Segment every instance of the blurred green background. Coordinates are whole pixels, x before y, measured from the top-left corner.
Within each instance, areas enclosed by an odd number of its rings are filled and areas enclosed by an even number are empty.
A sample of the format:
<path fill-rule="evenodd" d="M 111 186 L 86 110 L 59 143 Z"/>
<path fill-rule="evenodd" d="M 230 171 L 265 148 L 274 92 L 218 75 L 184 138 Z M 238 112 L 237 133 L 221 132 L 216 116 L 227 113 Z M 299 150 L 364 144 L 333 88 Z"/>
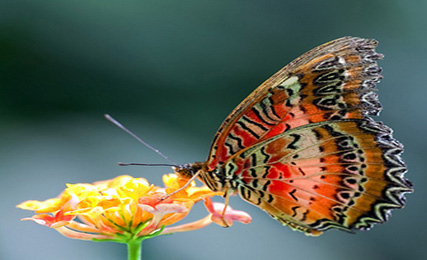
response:
<path fill-rule="evenodd" d="M 338 0 L 266 1 L 234 0 L 225 1 L 111 0 L 62 1 L 0 0 L 0 114 L 1 118 L 0 173 L 1 216 L 0 229 L 0 259 L 125 259 L 126 251 L 124 244 L 96 243 L 67 239 L 53 230 L 28 222 L 19 222 L 20 218 L 31 216 L 32 212 L 16 209 L 14 205 L 29 199 L 43 200 L 55 196 L 64 189 L 64 183 L 91 182 L 126 174 L 144 177 L 161 186 L 161 175 L 172 171 L 168 168 L 118 167 L 117 161 L 160 163 L 165 161 L 104 119 L 102 114 L 110 113 L 148 142 L 179 163 L 205 161 L 212 138 L 222 121 L 234 107 L 262 82 L 297 56 L 322 43 L 347 35 L 374 38 L 381 42 L 377 50 L 387 56 L 381 63 L 384 79 L 378 87 L 384 110 L 379 118 L 395 130 L 394 136 L 405 145 L 406 150 L 403 156 L 409 166 L 407 177 L 415 183 L 416 192 L 408 196 L 407 208 L 394 212 L 390 221 L 371 230 L 353 235 L 338 231 L 330 231 L 318 238 L 312 238 L 283 227 L 260 210 L 235 197 L 230 203 L 234 208 L 250 212 L 254 223 L 247 225 L 237 224 L 227 229 L 212 225 L 202 230 L 156 238 L 143 242 L 143 259 L 362 259 L 366 260 L 425 259 L 427 232 L 423 221 L 427 219 L 426 188 L 426 138 L 422 136 L 427 132 L 426 108 L 427 4 L 425 0 L 342 1 Z M 194 219 L 205 215 L 205 210 L 200 205 L 191 213 Z"/>

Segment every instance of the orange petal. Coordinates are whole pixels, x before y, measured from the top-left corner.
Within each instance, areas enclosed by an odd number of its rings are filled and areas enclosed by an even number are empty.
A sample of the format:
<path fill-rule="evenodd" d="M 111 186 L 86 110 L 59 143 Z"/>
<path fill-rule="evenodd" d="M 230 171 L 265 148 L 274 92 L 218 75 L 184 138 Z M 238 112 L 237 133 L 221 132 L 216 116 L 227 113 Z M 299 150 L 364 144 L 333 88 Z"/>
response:
<path fill-rule="evenodd" d="M 42 214 L 38 215 L 34 215 L 33 217 L 29 218 L 24 218 L 21 220 L 31 220 L 41 225 L 47 226 L 52 228 L 56 228 L 67 225 L 73 220 L 75 216 L 64 216 L 61 214 L 53 216 L 46 214 Z"/>

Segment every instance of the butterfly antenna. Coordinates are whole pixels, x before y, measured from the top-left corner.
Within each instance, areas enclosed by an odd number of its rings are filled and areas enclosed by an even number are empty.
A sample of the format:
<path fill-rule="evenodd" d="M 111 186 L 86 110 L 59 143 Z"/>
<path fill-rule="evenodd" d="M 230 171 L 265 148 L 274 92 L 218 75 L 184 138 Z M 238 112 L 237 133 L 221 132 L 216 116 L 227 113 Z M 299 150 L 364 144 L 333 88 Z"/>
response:
<path fill-rule="evenodd" d="M 125 163 L 119 162 L 118 165 L 121 166 L 129 166 L 133 165 L 142 166 L 166 166 L 175 167 L 178 165 L 174 164 L 165 164 L 159 163 L 160 164 L 145 163 Z"/>
<path fill-rule="evenodd" d="M 162 164 L 158 166 L 177 166 L 178 164 L 163 154 L 158 150 L 153 147 L 144 141 L 132 132 L 129 130 L 116 120 L 114 118 L 107 114 L 104 115 L 104 116 L 107 120 L 111 122 L 126 132 L 137 140 L 144 145 L 150 149 L 158 154 L 165 159 L 173 163 L 173 165 L 166 164 Z M 130 165 L 144 165 L 153 166 L 156 164 L 146 164 L 128 163 L 124 163 L 122 164 L 118 164 L 121 165 L 125 166 Z"/>

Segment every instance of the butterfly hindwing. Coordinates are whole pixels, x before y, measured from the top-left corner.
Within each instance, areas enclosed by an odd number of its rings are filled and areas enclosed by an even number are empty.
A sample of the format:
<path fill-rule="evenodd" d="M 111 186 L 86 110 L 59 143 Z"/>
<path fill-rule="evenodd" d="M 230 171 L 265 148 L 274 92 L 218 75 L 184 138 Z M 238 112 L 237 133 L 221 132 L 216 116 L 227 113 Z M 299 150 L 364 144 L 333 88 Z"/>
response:
<path fill-rule="evenodd" d="M 233 174 L 238 176 L 235 180 L 237 188 L 242 198 L 262 208 L 275 218 L 291 227 L 316 236 L 329 228 L 337 228 L 349 231 L 353 229 L 369 229 L 373 223 L 385 222 L 391 209 L 404 207 L 403 193 L 411 191 L 410 184 L 401 177 L 406 169 L 399 156 L 403 146 L 391 137 L 391 130 L 383 125 L 368 119 L 347 119 L 315 123 L 290 130 L 244 150 L 232 157 L 225 166 L 232 164 L 235 170 Z"/>

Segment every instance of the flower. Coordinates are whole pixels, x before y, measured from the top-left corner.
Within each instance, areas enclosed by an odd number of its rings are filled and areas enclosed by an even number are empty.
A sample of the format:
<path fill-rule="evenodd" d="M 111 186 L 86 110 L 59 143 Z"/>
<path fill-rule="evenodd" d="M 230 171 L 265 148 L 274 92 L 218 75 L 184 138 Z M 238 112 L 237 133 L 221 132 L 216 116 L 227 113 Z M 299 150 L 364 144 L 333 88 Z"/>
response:
<path fill-rule="evenodd" d="M 205 199 L 205 205 L 208 210 L 211 214 L 210 219 L 215 223 L 224 227 L 228 227 L 232 226 L 233 222 L 234 221 L 238 221 L 247 224 L 251 222 L 251 216 L 247 213 L 242 211 L 234 210 L 229 206 L 224 211 L 224 207 L 225 205 L 221 203 L 213 203 L 209 197 Z"/>
<path fill-rule="evenodd" d="M 102 181 L 91 184 L 66 184 L 67 187 L 58 198 L 49 199 L 45 201 L 27 201 L 16 206 L 22 209 L 32 210 L 39 214 L 23 219 L 32 221 L 55 229 L 63 235 L 70 238 L 100 241 L 112 241 L 124 243 L 139 242 L 145 239 L 159 235 L 193 230 L 201 228 L 213 222 L 223 226 L 231 226 L 233 221 L 239 221 L 245 223 L 250 223 L 250 217 L 247 213 L 233 210 L 229 207 L 224 211 L 224 204 L 212 203 L 210 197 L 223 194 L 219 192 L 213 192 L 205 186 L 197 187 L 194 181 L 186 186 L 187 181 L 174 174 L 163 175 L 165 189 L 149 184 L 147 180 L 124 175 L 110 180 Z M 171 227 L 171 225 L 185 218 L 195 203 L 205 199 L 205 204 L 210 214 L 204 218 L 194 222 Z"/>

